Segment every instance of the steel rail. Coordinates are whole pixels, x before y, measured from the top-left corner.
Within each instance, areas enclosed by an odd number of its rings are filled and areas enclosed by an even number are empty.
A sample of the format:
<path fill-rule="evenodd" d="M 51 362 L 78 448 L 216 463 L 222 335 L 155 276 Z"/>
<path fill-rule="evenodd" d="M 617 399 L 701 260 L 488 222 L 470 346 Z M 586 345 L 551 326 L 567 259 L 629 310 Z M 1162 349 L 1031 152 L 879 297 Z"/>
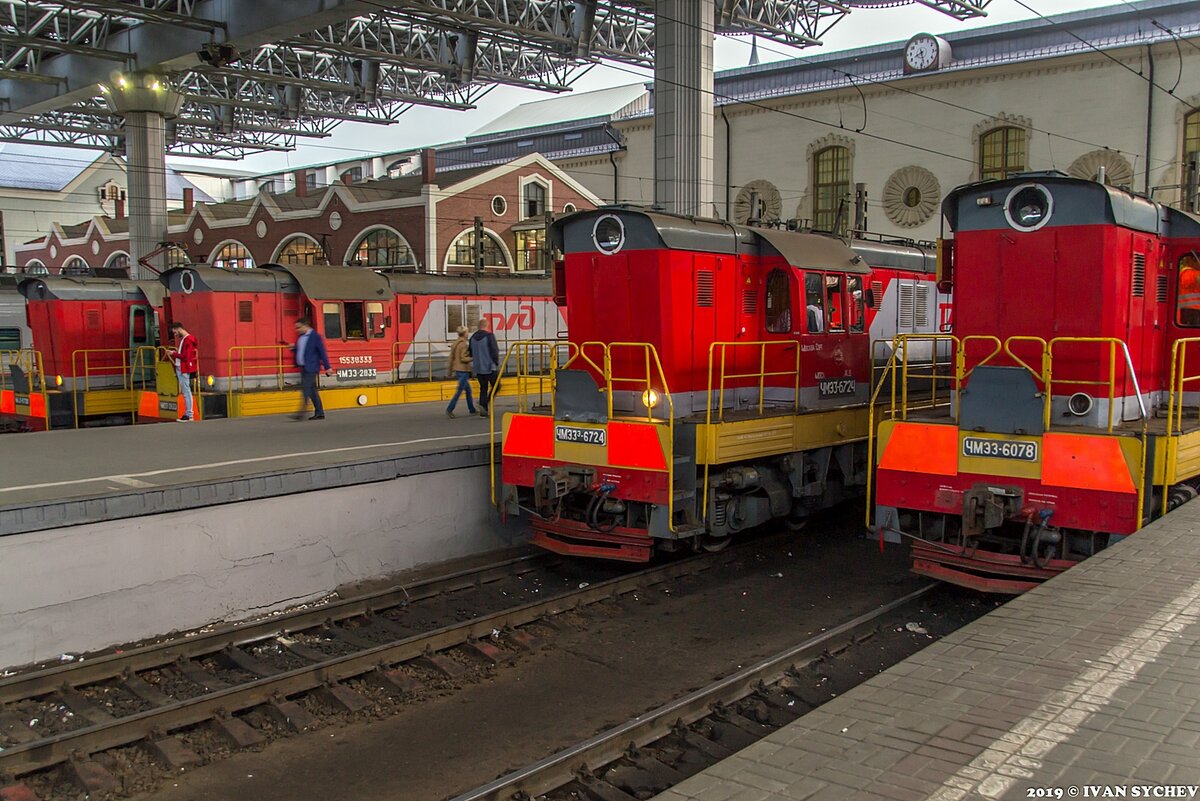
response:
<path fill-rule="evenodd" d="M 128 671 L 136 672 L 166 666 L 182 658 L 193 658 L 218 652 L 229 644 L 244 645 L 279 635 L 311 628 L 330 621 L 338 621 L 490 583 L 531 570 L 537 562 L 557 560 L 544 554 L 531 554 L 424 580 L 409 586 L 393 587 L 365 595 L 342 599 L 304 609 L 247 622 L 225 625 L 191 636 L 187 635 L 125 651 L 0 679 L 0 706 L 60 690 L 65 685 L 76 687 L 120 677 Z"/>
<path fill-rule="evenodd" d="M 598 583 L 552 598 L 530 603 L 440 629 L 322 661 L 188 699 L 61 734 L 7 747 L 0 754 L 0 772 L 20 775 L 59 764 L 76 756 L 118 747 L 286 697 L 313 690 L 426 655 L 521 626 L 555 614 L 621 596 L 670 579 L 695 574 L 725 560 L 702 555 Z"/>
<path fill-rule="evenodd" d="M 593 771 L 622 757 L 631 744 L 642 747 L 661 739 L 678 729 L 711 715 L 715 705 L 734 703 L 751 694 L 762 685 L 778 683 L 799 661 L 808 661 L 826 652 L 835 652 L 858 641 L 860 635 L 873 629 L 880 618 L 924 597 L 940 585 L 933 582 L 917 590 L 713 683 L 541 760 L 453 798 L 450 801 L 510 801 L 514 797 L 533 799 L 576 780 L 582 766 Z"/>

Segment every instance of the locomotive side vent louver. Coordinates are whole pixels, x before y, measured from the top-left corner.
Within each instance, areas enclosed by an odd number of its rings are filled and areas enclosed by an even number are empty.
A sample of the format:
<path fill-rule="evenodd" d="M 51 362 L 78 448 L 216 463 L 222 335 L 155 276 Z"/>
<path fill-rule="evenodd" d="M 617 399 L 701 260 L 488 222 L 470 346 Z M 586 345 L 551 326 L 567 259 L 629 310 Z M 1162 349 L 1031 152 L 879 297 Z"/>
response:
<path fill-rule="evenodd" d="M 924 331 L 929 325 L 929 293 L 932 285 L 926 282 L 915 284 L 914 323 L 917 328 Z"/>
<path fill-rule="evenodd" d="M 714 305 L 714 274 L 710 271 L 700 271 L 696 273 L 696 304 L 699 307 L 710 308 Z"/>
<path fill-rule="evenodd" d="M 757 314 L 758 301 L 758 297 L 755 291 L 751 290 L 746 290 L 743 295 L 743 313 L 747 315 L 753 315 Z"/>
<path fill-rule="evenodd" d="M 915 304 L 914 289 L 913 285 L 900 281 L 898 284 L 899 306 L 898 326 L 902 332 L 908 332 L 914 325 L 914 308 Z"/>
<path fill-rule="evenodd" d="M 882 281 L 874 280 L 871 284 L 873 298 L 872 309 L 877 311 L 881 308 L 884 291 L 884 286 Z"/>
<path fill-rule="evenodd" d="M 1132 267 L 1132 295 L 1135 297 L 1144 297 L 1145 287 L 1145 272 L 1146 258 L 1145 254 L 1139 253 L 1133 254 Z"/>
<path fill-rule="evenodd" d="M 1168 299 L 1168 277 L 1165 275 L 1158 275 L 1156 282 L 1156 301 L 1159 303 L 1166 303 Z"/>
<path fill-rule="evenodd" d="M 253 322 L 253 308 L 252 301 L 246 300 L 240 300 L 238 303 L 238 322 L 247 323 Z"/>
<path fill-rule="evenodd" d="M 85 326 L 88 331 L 99 331 L 102 327 L 102 319 L 100 310 L 87 310 L 85 313 Z"/>

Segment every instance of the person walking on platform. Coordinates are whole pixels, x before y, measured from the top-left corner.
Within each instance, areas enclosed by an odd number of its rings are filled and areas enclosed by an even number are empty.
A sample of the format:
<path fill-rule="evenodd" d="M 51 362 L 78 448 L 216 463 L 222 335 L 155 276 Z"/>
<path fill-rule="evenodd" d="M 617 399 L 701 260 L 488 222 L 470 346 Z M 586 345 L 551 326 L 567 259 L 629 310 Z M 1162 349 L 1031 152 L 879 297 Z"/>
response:
<path fill-rule="evenodd" d="M 174 339 L 175 347 L 167 351 L 168 357 L 173 360 L 180 393 L 184 398 L 185 410 L 184 415 L 178 418 L 176 422 L 191 422 L 194 418 L 193 397 L 191 387 L 191 382 L 198 371 L 198 343 L 196 337 L 190 334 L 179 321 L 171 323 L 171 331 Z"/>
<path fill-rule="evenodd" d="M 497 381 L 500 362 L 498 343 L 491 329 L 490 321 L 485 317 L 478 323 L 478 329 L 470 340 L 470 352 L 472 360 L 472 366 L 479 384 L 479 417 L 488 417 L 490 400 Z"/>
<path fill-rule="evenodd" d="M 465 390 L 468 409 L 470 414 L 476 414 L 470 383 L 471 371 L 471 350 L 468 338 L 469 329 L 465 326 L 459 326 L 457 330 L 458 338 L 454 343 L 450 351 L 448 367 L 448 378 L 456 378 L 458 382 L 456 390 L 447 408 L 446 413 L 449 418 L 454 418 L 454 410 L 460 396 Z"/>
<path fill-rule="evenodd" d="M 301 406 L 293 419 L 302 420 L 311 399 L 314 413 L 309 420 L 324 420 L 325 416 L 317 385 L 318 376 L 323 368 L 329 376 L 333 373 L 328 357 L 324 340 L 320 334 L 313 329 L 309 320 L 304 317 L 296 319 L 295 326 L 297 340 L 293 348 L 295 356 L 295 364 L 301 368 Z"/>

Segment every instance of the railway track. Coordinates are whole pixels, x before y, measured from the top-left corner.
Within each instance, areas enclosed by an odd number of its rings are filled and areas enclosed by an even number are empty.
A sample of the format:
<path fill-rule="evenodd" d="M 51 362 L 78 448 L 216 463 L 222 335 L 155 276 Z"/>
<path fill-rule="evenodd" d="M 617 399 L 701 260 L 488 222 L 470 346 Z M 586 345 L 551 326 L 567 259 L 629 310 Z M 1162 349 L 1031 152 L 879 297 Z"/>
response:
<path fill-rule="evenodd" d="M 840 653 L 873 637 L 880 624 L 937 590 L 938 584 L 930 584 L 689 694 L 477 788 L 454 797 L 451 801 L 532 801 L 536 799 L 586 799 L 590 801 L 634 801 L 662 791 L 796 719 L 812 707 L 793 686 L 802 667 L 828 655 Z"/>
<path fill-rule="evenodd" d="M 411 681 L 399 666 L 418 660 L 452 676 L 456 663 L 444 653 L 461 647 L 485 662 L 536 644 L 522 628 L 565 612 L 708 569 L 731 558 L 724 554 L 700 556 L 555 592 L 545 587 L 547 596 L 522 603 L 515 593 L 505 608 L 434 629 L 413 631 L 422 622 L 405 620 L 405 612 L 419 608 L 419 602 L 524 579 L 560 561 L 550 556 L 529 556 L 404 587 L 339 601 L 245 624 L 225 626 L 191 636 L 73 664 L 20 674 L 0 681 L 0 775 L 17 777 L 67 762 L 90 765 L 82 773 L 95 779 L 94 789 L 104 789 L 104 771 L 88 759 L 93 753 L 145 741 L 167 763 L 189 763 L 189 751 L 175 733 L 207 722 L 234 747 L 246 747 L 262 739 L 239 715 L 257 707 L 290 729 L 303 729 L 312 716 L 292 698 L 316 691 L 332 706 L 353 711 L 370 703 L 344 682 L 364 677 L 396 695 L 411 689 Z"/>

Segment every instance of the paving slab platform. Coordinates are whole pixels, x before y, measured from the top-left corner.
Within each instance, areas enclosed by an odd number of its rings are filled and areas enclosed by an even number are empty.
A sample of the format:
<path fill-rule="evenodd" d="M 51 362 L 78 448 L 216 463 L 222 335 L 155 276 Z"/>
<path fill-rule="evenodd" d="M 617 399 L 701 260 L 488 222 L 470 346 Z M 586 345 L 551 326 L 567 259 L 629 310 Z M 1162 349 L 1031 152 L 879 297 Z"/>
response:
<path fill-rule="evenodd" d="M 444 402 L 333 411 L 323 421 L 295 420 L 285 416 L 225 419 L 182 424 L 168 423 L 0 435 L 0 535 L 23 533 L 392 479 L 410 475 L 482 466 L 488 464 L 488 420 L 469 415 L 461 402 L 455 419 L 446 418 Z M 511 404 L 497 403 L 497 427 L 500 413 Z"/>
<path fill-rule="evenodd" d="M 1199 797 L 1200 773 L 1200 503 L 1193 502 L 1042 586 L 1023 595 L 722 762 L 655 797 L 654 801 L 784 801 L 848 799 L 937 800 L 1120 797 Z"/>

